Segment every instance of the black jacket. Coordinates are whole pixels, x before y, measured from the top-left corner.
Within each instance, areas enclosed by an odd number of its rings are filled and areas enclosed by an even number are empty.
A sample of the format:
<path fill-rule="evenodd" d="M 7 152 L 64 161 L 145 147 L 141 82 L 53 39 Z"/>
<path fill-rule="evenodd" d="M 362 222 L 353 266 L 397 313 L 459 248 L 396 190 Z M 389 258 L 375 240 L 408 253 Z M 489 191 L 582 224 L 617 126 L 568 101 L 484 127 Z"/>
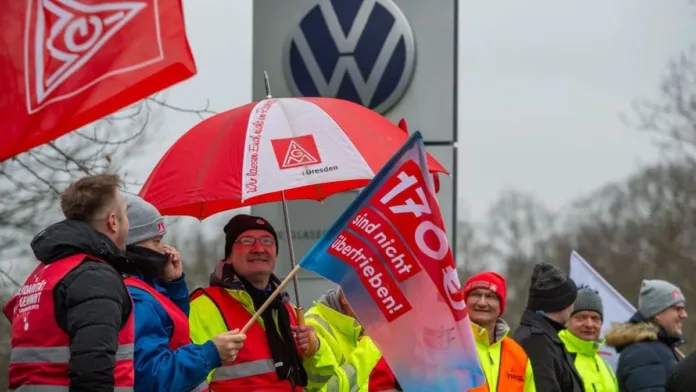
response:
<path fill-rule="evenodd" d="M 101 233 L 95 231 L 85 223 L 74 221 L 62 221 L 51 226 L 37 235 L 32 241 L 31 246 L 37 259 L 46 265 L 78 253 L 83 253 L 97 257 L 107 263 L 86 260 L 63 278 L 54 288 L 54 306 L 57 324 L 70 336 L 70 359 L 68 372 L 71 392 L 114 392 L 114 380 L 115 353 L 118 345 L 118 333 L 124 326 L 132 310 L 130 297 L 121 275 L 129 266 L 129 261 L 108 237 Z"/>
<path fill-rule="evenodd" d="M 637 312 L 627 323 L 613 325 L 606 335 L 606 343 L 615 348 L 620 355 L 616 373 L 620 392 L 664 392 L 667 381 L 678 361 L 674 348 L 683 342 L 680 338 L 668 336 L 664 329 L 650 322 Z"/>
<path fill-rule="evenodd" d="M 696 391 L 696 351 L 685 358 L 677 364 L 667 382 L 665 392 L 692 392 Z"/>
<path fill-rule="evenodd" d="M 537 390 L 545 392 L 580 392 L 584 390 L 582 381 L 574 365 L 573 359 L 558 336 L 558 332 L 563 329 L 563 326 L 548 318 L 530 310 L 525 310 L 522 317 L 518 328 L 511 337 L 515 341 L 520 344 L 527 354 L 531 363 Z"/>

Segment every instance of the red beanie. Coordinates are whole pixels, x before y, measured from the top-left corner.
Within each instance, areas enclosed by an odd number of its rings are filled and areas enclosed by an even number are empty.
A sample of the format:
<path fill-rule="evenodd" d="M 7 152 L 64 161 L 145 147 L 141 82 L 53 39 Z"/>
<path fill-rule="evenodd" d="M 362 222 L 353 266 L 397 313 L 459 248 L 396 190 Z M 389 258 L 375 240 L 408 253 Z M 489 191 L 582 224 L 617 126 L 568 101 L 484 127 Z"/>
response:
<path fill-rule="evenodd" d="M 494 272 L 486 271 L 475 275 L 469 278 L 466 282 L 463 290 L 465 298 L 468 297 L 469 293 L 477 289 L 487 289 L 495 293 L 500 298 L 500 317 L 504 313 L 506 302 L 506 297 L 507 293 L 506 288 L 506 281 L 502 276 Z"/>

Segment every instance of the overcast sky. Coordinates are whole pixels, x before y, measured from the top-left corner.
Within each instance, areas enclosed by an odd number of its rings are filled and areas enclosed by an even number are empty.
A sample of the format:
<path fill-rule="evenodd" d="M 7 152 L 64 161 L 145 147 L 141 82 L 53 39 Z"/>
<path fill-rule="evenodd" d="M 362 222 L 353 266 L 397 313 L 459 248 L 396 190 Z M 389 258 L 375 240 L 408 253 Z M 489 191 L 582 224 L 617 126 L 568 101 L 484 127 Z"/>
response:
<path fill-rule="evenodd" d="M 465 208 L 480 219 L 502 189 L 514 188 L 532 192 L 551 207 L 558 208 L 580 195 L 609 181 L 622 178 L 641 165 L 656 159 L 657 153 L 647 137 L 626 127 L 619 119 L 619 113 L 629 111 L 633 98 L 656 96 L 667 62 L 696 39 L 696 7 L 689 7 L 686 0 L 659 1 L 637 0 L 586 1 L 528 0 L 489 0 L 485 1 L 460 1 L 459 123 L 460 145 L 460 211 Z M 187 30 L 199 71 L 197 76 L 171 89 L 168 94 L 169 103 L 185 107 L 201 107 L 209 98 L 213 109 L 222 110 L 246 103 L 251 99 L 252 28 L 252 0 L 184 0 Z M 147 157 L 131 162 L 142 181 L 169 146 L 199 120 L 195 116 L 168 112 Z"/>

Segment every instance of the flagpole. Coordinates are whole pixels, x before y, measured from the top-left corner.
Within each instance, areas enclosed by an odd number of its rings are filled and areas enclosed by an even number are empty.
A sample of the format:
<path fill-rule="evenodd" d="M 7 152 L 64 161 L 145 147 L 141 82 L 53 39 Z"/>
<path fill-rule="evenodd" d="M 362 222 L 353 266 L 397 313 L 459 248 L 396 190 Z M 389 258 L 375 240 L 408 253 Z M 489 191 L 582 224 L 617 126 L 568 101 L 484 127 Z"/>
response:
<path fill-rule="evenodd" d="M 239 334 L 244 334 L 270 305 L 274 300 L 283 290 L 288 283 L 295 278 L 301 267 L 297 264 L 290 272 L 280 284 L 276 288 L 258 310 L 254 313 L 250 319 L 244 326 L 241 330 Z M 298 315 L 299 317 L 299 310 Z"/>

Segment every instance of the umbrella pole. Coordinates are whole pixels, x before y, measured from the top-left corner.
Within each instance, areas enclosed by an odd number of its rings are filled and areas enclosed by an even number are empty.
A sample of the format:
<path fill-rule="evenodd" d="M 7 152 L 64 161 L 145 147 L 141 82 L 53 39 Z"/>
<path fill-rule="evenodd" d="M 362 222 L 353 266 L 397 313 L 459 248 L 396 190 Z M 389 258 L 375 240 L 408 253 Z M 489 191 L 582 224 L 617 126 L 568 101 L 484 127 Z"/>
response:
<path fill-rule="evenodd" d="M 299 289 L 298 280 L 296 274 L 297 273 L 294 249 L 287 202 L 284 191 L 281 191 L 283 209 L 286 231 L 286 235 L 288 243 L 290 261 L 293 273 L 291 273 L 293 281 L 297 311 L 297 325 L 304 325 L 304 314 L 303 309 L 300 304 Z M 266 95 L 266 99 L 272 98 L 269 78 L 267 72 L 264 70 L 264 84 Z"/>
<path fill-rule="evenodd" d="M 290 223 L 289 214 L 287 202 L 284 191 L 281 191 L 282 202 L 284 218 L 285 222 L 286 234 L 288 246 L 291 268 L 294 271 L 296 264 L 292 234 Z M 300 303 L 298 279 L 296 275 L 297 274 L 293 274 L 293 282 L 296 304 L 298 308 L 298 319 L 302 309 Z"/>

